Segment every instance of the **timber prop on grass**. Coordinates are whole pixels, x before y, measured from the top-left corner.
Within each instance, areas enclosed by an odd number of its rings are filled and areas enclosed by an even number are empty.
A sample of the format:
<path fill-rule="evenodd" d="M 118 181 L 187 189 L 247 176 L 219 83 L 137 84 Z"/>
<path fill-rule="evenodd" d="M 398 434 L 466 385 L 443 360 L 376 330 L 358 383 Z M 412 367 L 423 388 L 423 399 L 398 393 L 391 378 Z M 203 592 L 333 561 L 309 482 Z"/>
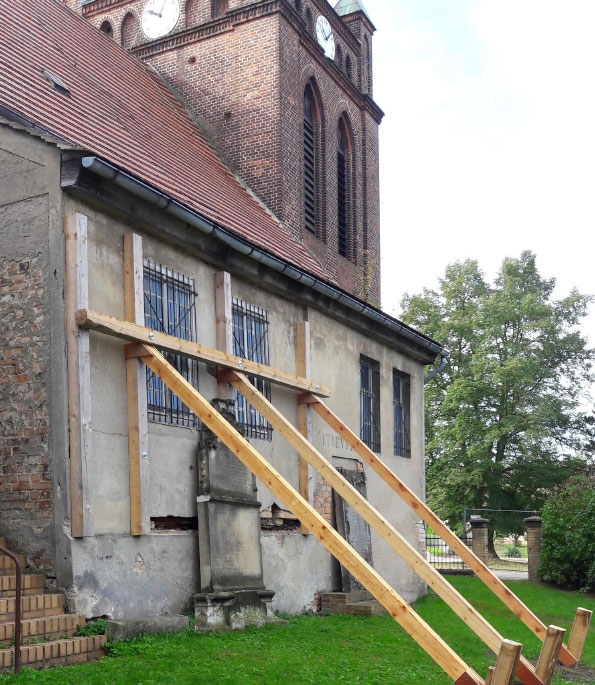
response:
<path fill-rule="evenodd" d="M 458 685 L 471 684 L 512 685 L 516 676 L 525 684 L 550 685 L 558 659 L 567 665 L 577 664 L 592 615 L 588 610 L 578 609 L 568 646 L 563 645 L 564 630 L 554 626 L 546 627 L 366 445 L 327 407 L 321 398 L 330 396 L 330 389 L 307 378 L 250 362 L 226 353 L 146 328 L 142 325 L 76 307 L 77 283 L 72 283 L 68 291 L 74 299 L 66 310 L 74 315 L 67 325 L 94 330 L 129 341 L 125 348 L 128 369 L 133 376 L 128 395 L 132 418 L 139 412 L 133 389 L 138 386 L 138 375 L 132 360 L 145 364 L 279 499 L 301 522 L 304 529 L 314 534 L 339 561 L 387 610 L 391 615 Z M 163 357 L 158 348 L 175 352 L 218 367 L 220 387 L 231 383 L 298 452 L 301 464 L 312 466 L 456 613 L 498 657 L 484 680 L 454 652 L 366 561 L 315 511 L 304 496 L 290 485 L 245 438 Z M 250 382 L 244 373 L 298 390 L 298 406 L 303 420 L 304 408 L 309 407 L 325 420 L 345 441 L 468 565 L 475 573 L 543 642 L 542 649 L 536 668 L 521 656 L 522 645 L 505 639 L 470 603 L 465 600 L 311 444 L 303 424 L 296 429 Z M 125 263 L 133 270 L 143 263 L 140 237 L 127 237 L 125 244 Z M 129 424 L 130 470 L 138 467 L 140 441 L 133 435 L 138 428 L 133 421 Z M 141 502 L 138 479 L 131 478 L 131 521 Z M 80 393 L 71 383 L 71 416 L 77 412 Z M 73 498 L 73 506 L 81 507 L 73 514 L 84 526 L 81 498 Z M 70 336 L 72 359 L 78 369 L 76 336 Z M 71 462 L 73 485 L 79 476 L 76 452 Z M 126 287 L 125 302 L 134 297 L 134 292 Z M 298 331 L 298 340 L 304 341 L 304 325 Z M 127 317 L 134 311 L 134 306 L 126 306 Z M 70 222 L 80 226 L 84 223 L 71 217 Z M 132 244 L 137 246 L 135 252 L 130 254 Z"/>

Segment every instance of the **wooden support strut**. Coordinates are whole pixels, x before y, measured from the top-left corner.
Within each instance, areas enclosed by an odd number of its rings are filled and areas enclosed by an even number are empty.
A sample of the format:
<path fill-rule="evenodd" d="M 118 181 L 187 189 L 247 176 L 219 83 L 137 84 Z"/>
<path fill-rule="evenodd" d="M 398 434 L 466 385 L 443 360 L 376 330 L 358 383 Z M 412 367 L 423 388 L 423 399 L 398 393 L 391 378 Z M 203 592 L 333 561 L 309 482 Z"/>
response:
<path fill-rule="evenodd" d="M 398 532 L 308 441 L 247 379 L 244 375 L 231 371 L 221 372 L 219 376 L 232 384 L 246 399 L 274 428 L 333 488 L 371 527 L 448 605 L 496 655 L 500 654 L 505 640 L 491 624 L 413 547 Z M 523 659 L 519 666 L 518 674 L 524 684 L 541 685 L 543 681 L 536 677 L 534 668 L 529 661 Z"/>
<path fill-rule="evenodd" d="M 98 313 L 88 309 L 80 309 L 75 316 L 76 323 L 79 327 L 96 331 L 135 343 L 142 343 L 221 367 L 240 371 L 254 377 L 265 379 L 279 385 L 301 391 L 306 391 L 316 396 L 329 397 L 331 393 L 330 387 L 315 382 L 286 372 L 245 359 L 193 342 L 185 340 L 107 315 Z"/>
<path fill-rule="evenodd" d="M 452 550 L 521 621 L 543 642 L 547 633 L 547 628 L 531 610 L 463 543 L 418 496 L 409 489 L 361 440 L 356 434 L 352 431 L 318 398 L 309 393 L 300 395 L 300 401 L 308 404 L 393 490 L 427 524 L 445 541 Z M 577 656 L 562 644 L 559 658 L 564 665 L 571 666 L 577 664 Z M 584 633 L 580 631 L 584 642 Z"/>
<path fill-rule="evenodd" d="M 458 685 L 483 685 L 483 681 L 384 580 L 313 508 L 259 453 L 254 447 L 209 404 L 207 400 L 172 367 L 157 350 L 149 346 L 145 346 L 146 355 L 141 356 L 142 360 L 187 407 L 231 450 L 296 517 L 306 525 L 309 529 L 353 576 L 385 607 L 390 614 L 449 676 Z"/>

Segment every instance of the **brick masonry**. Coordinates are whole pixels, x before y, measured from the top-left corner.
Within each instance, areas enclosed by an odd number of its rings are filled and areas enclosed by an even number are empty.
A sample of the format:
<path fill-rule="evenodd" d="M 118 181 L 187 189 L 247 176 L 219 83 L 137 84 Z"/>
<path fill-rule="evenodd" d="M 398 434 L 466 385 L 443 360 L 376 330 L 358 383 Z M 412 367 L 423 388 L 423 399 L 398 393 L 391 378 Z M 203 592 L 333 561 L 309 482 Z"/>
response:
<path fill-rule="evenodd" d="M 37 540 L 27 551 L 27 562 L 38 570 L 49 573 L 53 567 L 52 492 L 52 472 L 48 451 L 49 429 L 49 415 L 46 378 L 47 313 L 44 303 L 44 282 L 41 263 L 35 256 L 25 261 L 0 260 L 0 397 L 0 504 L 1 534 L 7 538 L 8 544 L 18 548 L 20 534 L 14 531 L 26 526 Z"/>
<path fill-rule="evenodd" d="M 371 72 L 373 26 L 360 14 L 340 19 L 325 0 L 261 0 L 256 2 L 229 0 L 226 15 L 217 17 L 210 0 L 182 1 L 179 21 L 173 32 L 164 38 L 147 44 L 140 25 L 144 0 L 96 0 L 84 6 L 81 13 L 99 28 L 106 19 L 112 25 L 113 37 L 155 68 L 195 115 L 230 166 L 296 237 L 307 245 L 342 288 L 374 304 L 380 305 L 380 242 L 378 126 L 381 114 L 371 100 L 372 87 Z M 303 96 L 306 83 L 313 82 L 319 99 L 321 139 L 319 157 L 322 170 L 317 188 L 318 224 L 316 236 L 305 231 L 303 209 Z M 337 160 L 337 130 L 342 116 L 351 132 L 353 170 L 349 259 L 338 255 Z M 333 62 L 324 56 L 314 37 L 315 18 L 322 12 L 330 19 L 336 36 L 337 56 Z M 348 57 L 352 73 L 346 72 Z M 76 0 L 68 3 L 76 8 Z"/>

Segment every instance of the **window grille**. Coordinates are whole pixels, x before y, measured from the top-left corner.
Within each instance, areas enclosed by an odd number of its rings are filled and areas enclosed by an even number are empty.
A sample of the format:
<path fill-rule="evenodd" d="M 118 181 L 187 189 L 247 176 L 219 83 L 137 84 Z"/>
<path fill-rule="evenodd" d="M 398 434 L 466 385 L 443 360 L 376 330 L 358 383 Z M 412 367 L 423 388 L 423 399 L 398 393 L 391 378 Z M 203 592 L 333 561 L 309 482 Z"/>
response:
<path fill-rule="evenodd" d="M 190 341 L 196 341 L 195 306 L 194 280 L 148 260 L 144 260 L 144 307 L 146 327 Z M 195 415 L 176 397 L 151 370 L 147 368 L 147 393 L 148 417 L 150 421 L 181 426 L 194 426 L 198 423 Z M 196 388 L 198 388 L 198 375 L 197 362 L 186 357 L 169 352 L 163 352 L 164 357 L 180 372 L 182 376 Z"/>
<path fill-rule="evenodd" d="M 265 365 L 269 366 L 268 325 L 268 319 L 266 311 L 258 307 L 244 302 L 237 298 L 233 298 L 232 306 L 234 355 Z M 260 413 L 251 406 L 239 392 L 236 396 L 236 416 L 239 425 L 243 427 L 245 436 L 270 441 L 272 437 L 272 428 Z M 270 383 L 266 380 L 249 377 L 250 382 L 270 401 L 271 393 Z"/>
<path fill-rule="evenodd" d="M 305 225 L 306 229 L 313 233 L 316 233 L 316 173 L 317 175 L 315 116 L 315 108 L 314 97 L 311 86 L 307 86 L 305 91 L 304 100 L 304 209 Z"/>
<path fill-rule="evenodd" d="M 347 178 L 347 165 L 345 139 L 343 128 L 340 123 L 338 130 L 337 181 L 338 179 L 338 246 L 339 254 L 344 257 L 348 257 L 348 221 Z"/>
<path fill-rule="evenodd" d="M 410 426 L 410 375 L 393 368 L 393 399 L 394 421 L 394 455 L 411 459 Z"/>
<path fill-rule="evenodd" d="M 380 434 L 380 363 L 361 355 L 360 360 L 360 439 L 374 452 L 380 452 L 381 447 Z"/>

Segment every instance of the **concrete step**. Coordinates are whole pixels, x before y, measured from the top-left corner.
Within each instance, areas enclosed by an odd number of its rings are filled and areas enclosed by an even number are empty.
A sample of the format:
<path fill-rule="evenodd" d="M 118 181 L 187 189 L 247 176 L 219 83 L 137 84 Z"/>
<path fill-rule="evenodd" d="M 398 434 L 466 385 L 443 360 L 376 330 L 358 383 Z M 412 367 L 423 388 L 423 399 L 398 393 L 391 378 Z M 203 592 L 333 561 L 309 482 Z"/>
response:
<path fill-rule="evenodd" d="M 38 638 L 42 637 L 51 640 L 56 640 L 61 638 L 66 635 L 71 636 L 75 633 L 78 627 L 86 626 L 86 620 L 84 616 L 80 616 L 68 614 L 61 614 L 61 615 L 33 618 L 22 621 L 22 636 L 23 644 L 27 643 L 33 638 Z M 14 635 L 14 621 L 0 623 L 0 644 L 11 640 Z"/>
<path fill-rule="evenodd" d="M 33 574 L 29 575 L 22 575 L 21 584 L 22 596 L 43 594 L 45 578 L 42 574 Z M 16 590 L 16 575 L 4 575 L 0 577 L 0 598 L 14 597 Z"/>
<path fill-rule="evenodd" d="M 76 637 L 37 644 L 21 646 L 21 660 L 22 666 L 38 669 L 48 668 L 59 665 L 66 665 L 79 663 L 102 658 L 105 654 L 104 647 L 106 640 L 106 635 L 85 637 Z M 14 648 L 0 650 L 0 672 L 10 670 L 14 663 Z"/>
<path fill-rule="evenodd" d="M 64 614 L 64 594 L 40 594 L 22 597 L 22 619 L 36 618 L 46 616 L 56 616 Z M 15 603 L 15 597 L 0 598 L 0 622 L 14 621 Z"/>
<path fill-rule="evenodd" d="M 9 575 L 14 575 L 15 573 L 16 566 L 13 560 L 5 555 L 0 555 L 0 576 Z M 26 560 L 23 556 L 19 555 L 19 560 L 21 564 L 21 569 L 22 571 L 25 567 Z"/>

